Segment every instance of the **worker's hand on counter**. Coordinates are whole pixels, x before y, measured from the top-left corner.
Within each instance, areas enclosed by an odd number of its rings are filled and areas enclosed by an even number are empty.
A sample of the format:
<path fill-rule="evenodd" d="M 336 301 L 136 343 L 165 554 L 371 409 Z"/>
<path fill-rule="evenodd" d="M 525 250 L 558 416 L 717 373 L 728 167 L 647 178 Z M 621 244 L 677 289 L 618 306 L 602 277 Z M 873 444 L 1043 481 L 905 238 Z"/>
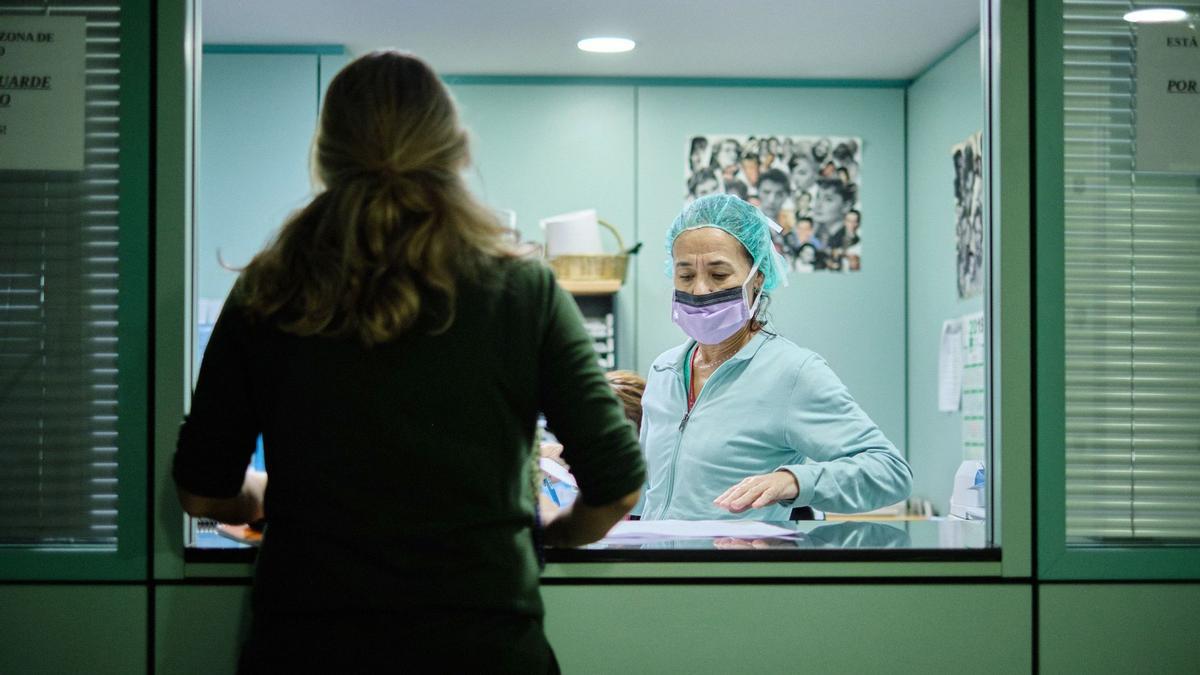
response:
<path fill-rule="evenodd" d="M 782 500 L 795 499 L 799 493 L 799 487 L 796 479 L 792 473 L 782 470 L 767 474 L 752 476 L 744 479 L 721 494 L 713 503 L 733 513 L 740 513 L 752 508 L 762 508 Z"/>

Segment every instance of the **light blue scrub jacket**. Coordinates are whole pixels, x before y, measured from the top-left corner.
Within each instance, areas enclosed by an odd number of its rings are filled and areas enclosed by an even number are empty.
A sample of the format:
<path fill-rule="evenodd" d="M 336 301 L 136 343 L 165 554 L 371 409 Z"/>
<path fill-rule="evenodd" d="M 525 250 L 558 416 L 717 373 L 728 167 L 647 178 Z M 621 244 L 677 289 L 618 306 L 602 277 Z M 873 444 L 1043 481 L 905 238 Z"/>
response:
<path fill-rule="evenodd" d="M 775 334 L 769 325 L 710 376 L 686 419 L 685 362 L 694 340 L 663 353 L 652 363 L 642 401 L 643 415 L 640 440 L 646 456 L 648 479 L 639 512 L 644 519 L 729 519 L 788 520 L 792 508 L 807 505 L 819 510 L 843 513 L 865 512 L 901 501 L 910 495 L 912 474 L 901 454 L 851 397 L 847 389 L 819 355 Z M 791 472 L 798 480 L 799 496 L 793 500 L 735 515 L 711 502 L 741 479 L 781 469 Z"/>

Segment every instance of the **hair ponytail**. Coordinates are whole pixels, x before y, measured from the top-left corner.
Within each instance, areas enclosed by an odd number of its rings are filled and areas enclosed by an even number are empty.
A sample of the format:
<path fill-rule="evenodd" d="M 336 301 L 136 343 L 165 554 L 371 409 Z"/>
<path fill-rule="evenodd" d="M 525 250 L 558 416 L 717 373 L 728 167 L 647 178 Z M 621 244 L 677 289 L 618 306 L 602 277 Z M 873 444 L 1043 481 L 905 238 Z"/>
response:
<path fill-rule="evenodd" d="M 366 345 L 389 341 L 412 329 L 420 319 L 426 319 L 435 334 L 451 327 L 460 281 L 475 278 L 494 261 L 512 256 L 495 216 L 470 194 L 459 172 L 467 163 L 467 140 L 448 92 L 427 65 L 414 57 L 396 52 L 376 52 L 357 59 L 334 78 L 327 93 L 314 150 L 315 171 L 325 190 L 285 222 L 275 240 L 252 260 L 239 279 L 239 299 L 253 315 L 272 319 L 284 331 L 299 335 L 355 336 Z"/>

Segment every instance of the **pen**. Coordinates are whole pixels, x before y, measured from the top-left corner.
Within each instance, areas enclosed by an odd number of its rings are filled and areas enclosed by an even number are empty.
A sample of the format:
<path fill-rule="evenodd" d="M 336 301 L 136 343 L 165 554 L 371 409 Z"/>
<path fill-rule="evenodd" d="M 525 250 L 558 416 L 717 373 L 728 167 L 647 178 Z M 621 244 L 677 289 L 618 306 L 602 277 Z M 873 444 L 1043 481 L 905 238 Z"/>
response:
<path fill-rule="evenodd" d="M 545 477 L 543 479 L 543 484 L 550 496 L 555 506 L 561 506 L 561 503 L 549 479 Z"/>

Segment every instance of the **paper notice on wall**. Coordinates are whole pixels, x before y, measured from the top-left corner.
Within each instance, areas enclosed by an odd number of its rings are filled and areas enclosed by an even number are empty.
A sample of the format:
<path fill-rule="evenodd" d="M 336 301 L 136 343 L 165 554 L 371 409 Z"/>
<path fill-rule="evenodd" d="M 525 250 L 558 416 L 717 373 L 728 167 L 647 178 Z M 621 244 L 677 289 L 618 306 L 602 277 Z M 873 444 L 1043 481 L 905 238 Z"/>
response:
<path fill-rule="evenodd" d="M 986 446 L 986 358 L 985 340 L 986 331 L 984 318 L 982 312 L 962 317 L 962 353 L 963 357 L 962 374 L 962 437 L 963 459 L 983 459 Z"/>
<path fill-rule="evenodd" d="M 1185 22 L 1156 24 L 1138 23 L 1136 46 L 1136 170 L 1143 171 L 1200 174 L 1200 30 Z"/>
<path fill-rule="evenodd" d="M 942 412 L 957 412 L 959 408 L 962 391 L 963 363 L 963 350 L 962 321 L 957 319 L 943 321 L 940 341 L 938 367 L 938 410 Z"/>
<path fill-rule="evenodd" d="M 86 57 L 86 21 L 84 17 L 30 17 L 0 16 L 0 170 L 63 171 L 83 171 L 84 165 L 85 87 Z"/>

